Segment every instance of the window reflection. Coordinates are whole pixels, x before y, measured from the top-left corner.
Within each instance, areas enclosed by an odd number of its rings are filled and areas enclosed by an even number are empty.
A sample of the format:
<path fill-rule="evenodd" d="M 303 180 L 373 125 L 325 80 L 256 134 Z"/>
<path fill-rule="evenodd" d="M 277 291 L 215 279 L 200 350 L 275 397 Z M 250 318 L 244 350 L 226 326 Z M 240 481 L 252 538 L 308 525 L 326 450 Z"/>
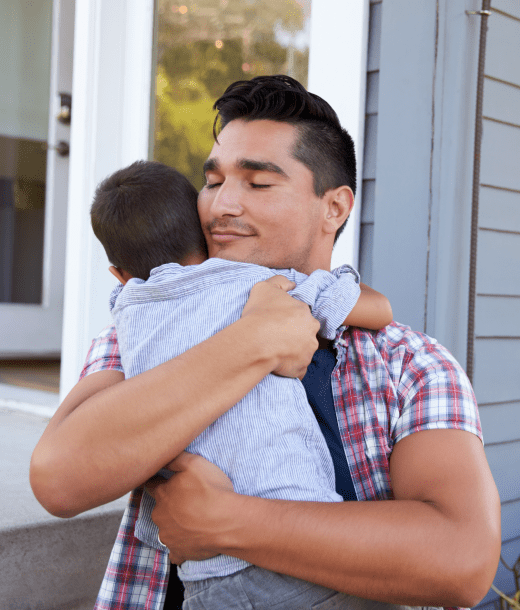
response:
<path fill-rule="evenodd" d="M 174 167 L 187 176 L 199 190 L 203 185 L 202 166 L 213 144 L 212 129 L 214 114 L 211 106 L 231 82 L 268 74 L 288 74 L 306 85 L 308 66 L 308 31 L 311 0 L 207 0 L 185 1 L 157 0 L 158 12 L 154 159 Z"/>
<path fill-rule="evenodd" d="M 20 2 L 0 0 L 0 303 L 41 303 L 42 290 L 44 221 L 45 212 L 46 146 L 49 106 L 52 0 L 39 0 Z"/>

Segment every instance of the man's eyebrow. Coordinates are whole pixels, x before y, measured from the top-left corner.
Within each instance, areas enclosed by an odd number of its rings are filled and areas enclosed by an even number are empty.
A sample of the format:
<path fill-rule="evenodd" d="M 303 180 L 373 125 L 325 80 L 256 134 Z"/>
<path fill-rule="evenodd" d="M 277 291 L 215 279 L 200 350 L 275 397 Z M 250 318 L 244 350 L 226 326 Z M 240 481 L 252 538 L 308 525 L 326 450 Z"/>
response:
<path fill-rule="evenodd" d="M 203 172 L 205 173 L 209 171 L 215 171 L 219 169 L 219 164 L 217 160 L 213 158 L 209 158 L 204 162 L 203 167 Z"/>
<path fill-rule="evenodd" d="M 285 178 L 290 178 L 283 169 L 277 165 L 271 162 L 267 162 L 249 159 L 239 159 L 236 166 L 240 169 L 256 171 L 263 172 L 268 172 L 275 173 Z"/>

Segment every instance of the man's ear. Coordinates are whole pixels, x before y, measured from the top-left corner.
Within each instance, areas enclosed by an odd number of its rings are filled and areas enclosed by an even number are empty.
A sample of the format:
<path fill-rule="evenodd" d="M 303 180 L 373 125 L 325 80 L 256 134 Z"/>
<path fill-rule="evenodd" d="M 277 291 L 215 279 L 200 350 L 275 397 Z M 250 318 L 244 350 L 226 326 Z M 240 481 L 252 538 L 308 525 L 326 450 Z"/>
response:
<path fill-rule="evenodd" d="M 109 269 L 110 273 L 116 277 L 123 285 L 126 285 L 127 281 L 133 277 L 133 276 L 124 270 L 118 267 L 112 266 L 110 266 Z"/>
<path fill-rule="evenodd" d="M 332 189 L 325 194 L 327 198 L 326 203 L 324 225 L 324 232 L 334 234 L 341 227 L 351 213 L 354 203 L 354 195 L 350 187 L 345 185 L 334 189 Z"/>

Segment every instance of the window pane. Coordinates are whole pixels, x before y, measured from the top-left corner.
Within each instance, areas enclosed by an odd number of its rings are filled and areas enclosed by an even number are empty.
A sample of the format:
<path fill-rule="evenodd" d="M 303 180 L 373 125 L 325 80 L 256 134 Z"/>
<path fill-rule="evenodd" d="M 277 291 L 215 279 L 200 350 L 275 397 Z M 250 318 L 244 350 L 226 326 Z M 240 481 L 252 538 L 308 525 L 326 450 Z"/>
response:
<path fill-rule="evenodd" d="M 41 303 L 42 286 L 46 155 L 49 103 L 51 26 L 52 0 L 0 0 L 0 289 L 0 302 L 27 303 Z"/>
<path fill-rule="evenodd" d="M 211 107 L 215 101 L 233 81 L 269 74 L 288 74 L 306 85 L 308 66 L 308 32 L 311 0 L 201 0 L 177 2 L 158 0 L 157 5 L 158 14 L 154 159 L 174 167 L 187 176 L 199 190 L 203 185 L 202 166 L 213 144 L 212 132 L 214 115 Z"/>

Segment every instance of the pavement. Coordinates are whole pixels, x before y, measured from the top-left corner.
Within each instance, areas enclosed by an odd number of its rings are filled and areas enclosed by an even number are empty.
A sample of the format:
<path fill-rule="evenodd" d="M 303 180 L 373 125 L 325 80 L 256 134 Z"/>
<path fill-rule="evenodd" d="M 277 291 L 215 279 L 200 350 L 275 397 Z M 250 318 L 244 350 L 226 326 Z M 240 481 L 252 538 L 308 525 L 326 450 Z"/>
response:
<path fill-rule="evenodd" d="M 58 398 L 54 393 L 11 387 L 0 383 L 0 483 L 2 491 L 0 495 L 0 610 L 87 610 L 93 606 L 126 503 L 126 497 L 73 518 L 65 520 L 53 517 L 36 501 L 29 484 L 29 465 L 32 452 L 56 407 Z"/>

